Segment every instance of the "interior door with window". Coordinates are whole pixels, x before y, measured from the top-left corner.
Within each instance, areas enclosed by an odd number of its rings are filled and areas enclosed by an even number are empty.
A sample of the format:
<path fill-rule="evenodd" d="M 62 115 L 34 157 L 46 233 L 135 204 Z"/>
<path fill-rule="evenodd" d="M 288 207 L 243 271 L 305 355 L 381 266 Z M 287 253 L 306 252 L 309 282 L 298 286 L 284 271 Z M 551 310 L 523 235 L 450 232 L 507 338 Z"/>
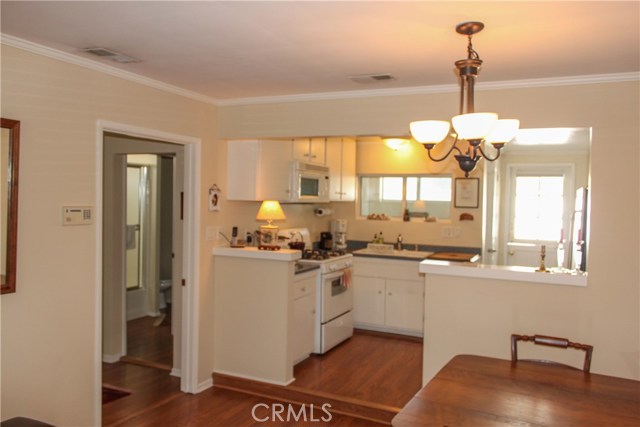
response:
<path fill-rule="evenodd" d="M 541 247 L 545 245 L 545 266 L 549 268 L 558 266 L 558 243 L 562 241 L 566 246 L 566 239 L 570 224 L 571 207 L 574 202 L 574 169 L 572 165 L 509 165 L 507 169 L 509 179 L 506 194 L 510 195 L 505 245 L 506 250 L 502 260 L 505 265 L 538 267 L 541 261 Z"/>

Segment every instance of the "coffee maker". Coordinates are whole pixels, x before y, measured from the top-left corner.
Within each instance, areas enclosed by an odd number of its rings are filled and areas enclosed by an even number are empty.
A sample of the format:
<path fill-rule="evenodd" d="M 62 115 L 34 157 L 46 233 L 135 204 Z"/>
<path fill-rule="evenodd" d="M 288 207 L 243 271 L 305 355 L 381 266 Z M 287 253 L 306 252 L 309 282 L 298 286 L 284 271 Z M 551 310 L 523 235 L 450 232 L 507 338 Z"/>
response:
<path fill-rule="evenodd" d="M 331 221 L 331 233 L 333 237 L 333 250 L 347 250 L 347 219 L 336 219 Z"/>

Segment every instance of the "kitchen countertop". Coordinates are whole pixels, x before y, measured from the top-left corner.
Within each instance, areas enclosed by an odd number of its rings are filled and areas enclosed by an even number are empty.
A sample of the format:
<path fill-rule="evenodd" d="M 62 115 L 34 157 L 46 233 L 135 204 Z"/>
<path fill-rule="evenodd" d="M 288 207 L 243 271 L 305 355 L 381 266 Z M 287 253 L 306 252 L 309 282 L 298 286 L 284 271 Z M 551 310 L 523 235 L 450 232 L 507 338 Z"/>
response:
<path fill-rule="evenodd" d="M 398 250 L 395 249 L 391 251 L 378 251 L 367 248 L 363 249 L 359 249 L 352 252 L 354 256 L 358 256 L 382 258 L 390 259 L 409 260 L 421 261 L 429 257 L 434 252 L 424 251 Z"/>
<path fill-rule="evenodd" d="M 213 256 L 223 256 L 247 258 L 280 261 L 295 261 L 301 258 L 302 251 L 297 250 L 285 249 L 281 249 L 277 251 L 260 250 L 256 247 L 233 248 L 229 247 L 216 247 L 212 249 Z"/>

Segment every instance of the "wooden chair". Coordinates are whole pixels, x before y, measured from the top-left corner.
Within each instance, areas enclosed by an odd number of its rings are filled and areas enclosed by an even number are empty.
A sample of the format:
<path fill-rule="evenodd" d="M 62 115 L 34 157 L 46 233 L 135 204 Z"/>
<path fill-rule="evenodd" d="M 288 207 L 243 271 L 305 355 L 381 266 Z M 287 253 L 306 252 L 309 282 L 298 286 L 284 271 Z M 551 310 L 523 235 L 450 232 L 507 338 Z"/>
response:
<path fill-rule="evenodd" d="M 592 356 L 593 346 L 585 344 L 576 343 L 572 342 L 565 338 L 561 338 L 541 335 L 527 336 L 525 335 L 511 334 L 511 359 L 514 363 L 518 360 L 517 341 L 531 341 L 535 344 L 562 348 L 566 348 L 570 347 L 576 349 L 585 351 L 585 358 L 582 370 L 586 373 L 590 373 L 590 368 Z M 557 363 L 544 360 L 536 360 L 539 362 L 552 363 Z"/>

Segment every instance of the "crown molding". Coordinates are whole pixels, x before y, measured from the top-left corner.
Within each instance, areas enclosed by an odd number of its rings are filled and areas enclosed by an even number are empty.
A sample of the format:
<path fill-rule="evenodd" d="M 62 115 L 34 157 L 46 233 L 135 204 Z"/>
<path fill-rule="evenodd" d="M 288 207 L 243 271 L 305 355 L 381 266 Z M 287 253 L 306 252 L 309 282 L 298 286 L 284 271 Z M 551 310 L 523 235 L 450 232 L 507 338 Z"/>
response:
<path fill-rule="evenodd" d="M 218 106 L 236 106 L 295 102 L 332 100 L 392 96 L 420 95 L 442 93 L 459 93 L 459 84 L 439 85 L 415 87 L 381 89 L 333 92 L 261 97 L 218 100 Z M 478 91 L 487 90 L 524 89 L 561 86 L 614 83 L 633 81 L 640 81 L 640 72 L 572 76 L 553 78 L 529 79 L 475 83 L 474 89 Z"/>
<path fill-rule="evenodd" d="M 438 85 L 415 87 L 360 90 L 257 97 L 238 98 L 221 100 L 207 96 L 130 72 L 64 52 L 6 34 L 0 32 L 0 43 L 17 48 L 100 72 L 164 91 L 170 93 L 217 106 L 238 106 L 300 102 L 380 97 L 391 96 L 402 96 L 444 93 L 456 93 L 460 90 L 457 84 Z M 480 82 L 475 85 L 477 91 L 485 90 L 522 89 L 561 86 L 627 82 L 632 81 L 640 81 L 640 72 L 571 76 L 563 77 L 487 82 Z"/>
<path fill-rule="evenodd" d="M 0 32 L 0 43 L 9 46 L 24 50 L 33 53 L 79 66 L 126 80 L 177 95 L 217 106 L 218 100 L 201 94 L 133 73 L 75 55 L 48 47 L 6 34 Z"/>

